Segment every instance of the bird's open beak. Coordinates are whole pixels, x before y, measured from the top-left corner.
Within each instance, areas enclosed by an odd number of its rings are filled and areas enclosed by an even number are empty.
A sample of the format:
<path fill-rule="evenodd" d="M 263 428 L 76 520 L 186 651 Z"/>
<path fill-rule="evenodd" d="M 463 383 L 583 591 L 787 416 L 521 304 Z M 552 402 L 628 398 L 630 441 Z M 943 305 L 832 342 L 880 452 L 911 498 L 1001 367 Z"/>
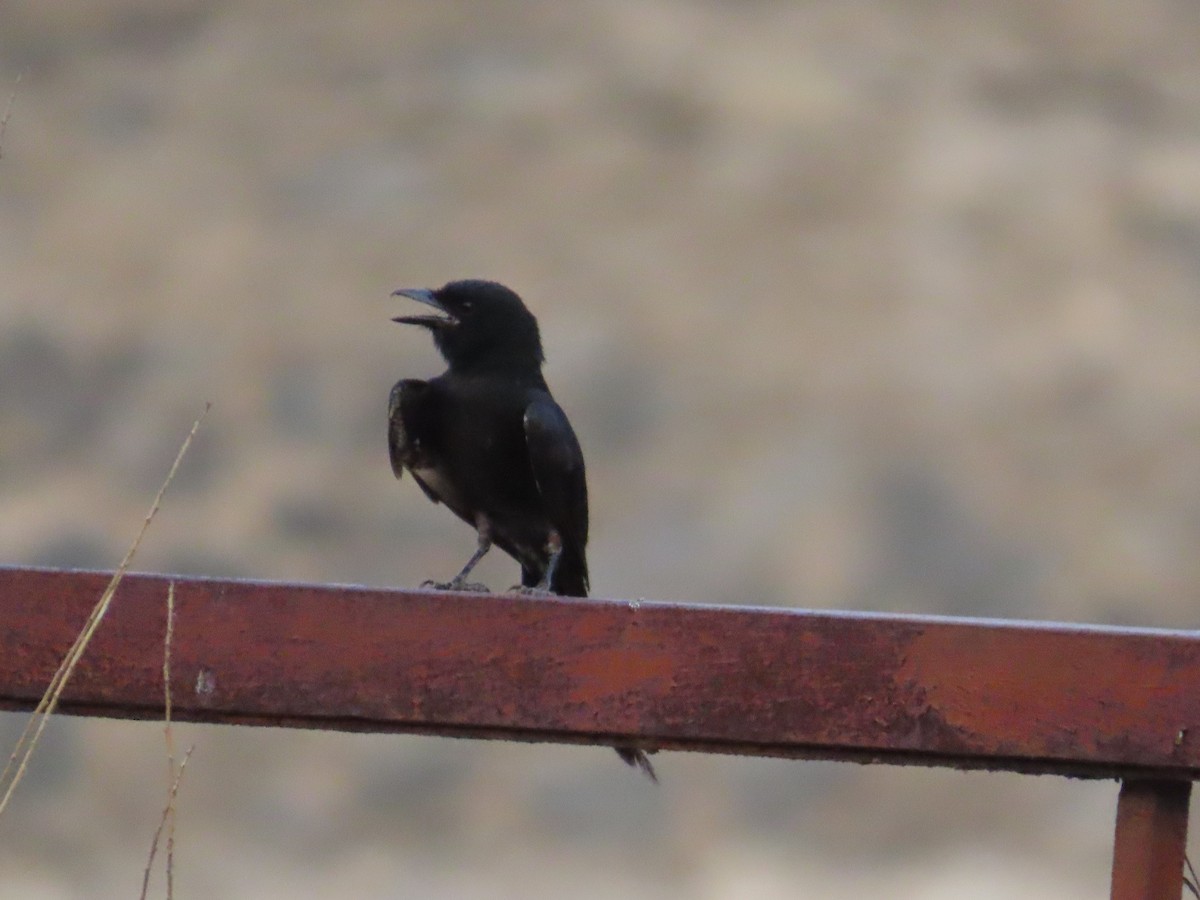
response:
<path fill-rule="evenodd" d="M 448 327 L 457 324 L 457 319 L 444 308 L 435 297 L 434 292 L 428 289 L 397 289 L 391 296 L 402 296 L 432 307 L 443 315 L 407 316 L 394 317 L 392 321 L 403 324 L 420 325 L 431 329 Z"/>

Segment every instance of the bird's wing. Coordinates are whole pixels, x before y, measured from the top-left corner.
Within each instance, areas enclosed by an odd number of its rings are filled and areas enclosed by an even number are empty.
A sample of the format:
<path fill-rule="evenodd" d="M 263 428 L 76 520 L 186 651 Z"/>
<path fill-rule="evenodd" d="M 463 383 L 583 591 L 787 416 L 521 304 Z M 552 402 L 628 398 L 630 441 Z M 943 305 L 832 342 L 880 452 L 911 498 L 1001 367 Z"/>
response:
<path fill-rule="evenodd" d="M 402 477 L 404 470 L 404 462 L 408 454 L 408 441 L 402 413 L 402 398 L 406 385 L 406 381 L 400 381 L 392 389 L 389 397 L 388 410 L 388 446 L 391 465 L 394 474 L 397 479 Z"/>
<path fill-rule="evenodd" d="M 581 448 L 566 415 L 549 394 L 540 394 L 527 405 L 524 414 L 524 428 L 529 457 L 535 481 L 544 503 L 549 519 L 565 542 L 573 543 L 580 551 L 588 540 L 588 505 L 584 462 Z"/>
<path fill-rule="evenodd" d="M 391 465 L 395 476 L 399 479 L 407 468 L 423 492 L 434 503 L 448 502 L 454 498 L 446 493 L 447 484 L 429 451 L 430 401 L 430 383 L 413 379 L 403 379 L 394 386 L 389 397 L 388 422 L 388 446 Z"/>

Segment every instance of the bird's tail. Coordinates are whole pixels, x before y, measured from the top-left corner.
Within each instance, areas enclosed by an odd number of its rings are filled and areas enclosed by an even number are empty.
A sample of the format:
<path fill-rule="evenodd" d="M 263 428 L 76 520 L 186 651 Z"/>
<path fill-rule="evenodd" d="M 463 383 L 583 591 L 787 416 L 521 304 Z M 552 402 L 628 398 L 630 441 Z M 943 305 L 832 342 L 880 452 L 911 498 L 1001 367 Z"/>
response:
<path fill-rule="evenodd" d="M 564 543 L 554 572 L 550 590 L 559 596 L 587 597 L 589 589 L 588 570 L 586 557 L 582 549 L 571 544 Z"/>
<path fill-rule="evenodd" d="M 641 769 L 651 781 L 657 783 L 656 773 L 645 751 L 631 747 L 618 746 L 614 748 L 622 760 L 632 767 Z"/>

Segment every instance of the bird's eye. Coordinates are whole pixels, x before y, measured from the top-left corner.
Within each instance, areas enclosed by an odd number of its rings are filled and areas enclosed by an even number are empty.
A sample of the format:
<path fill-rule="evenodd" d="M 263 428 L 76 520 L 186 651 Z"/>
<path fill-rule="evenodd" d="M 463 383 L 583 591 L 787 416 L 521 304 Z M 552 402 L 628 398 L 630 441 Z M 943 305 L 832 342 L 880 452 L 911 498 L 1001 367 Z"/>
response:
<path fill-rule="evenodd" d="M 473 301 L 467 300 L 463 300 L 460 305 L 463 311 L 469 311 L 473 306 Z"/>

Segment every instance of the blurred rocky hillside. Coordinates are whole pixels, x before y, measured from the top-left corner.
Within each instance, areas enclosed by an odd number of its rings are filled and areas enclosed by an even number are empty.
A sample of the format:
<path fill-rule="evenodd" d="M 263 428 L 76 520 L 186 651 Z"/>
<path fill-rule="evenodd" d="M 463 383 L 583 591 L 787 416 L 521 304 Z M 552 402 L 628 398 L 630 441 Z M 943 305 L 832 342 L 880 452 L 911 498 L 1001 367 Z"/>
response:
<path fill-rule="evenodd" d="M 440 371 L 427 337 L 393 326 L 391 290 L 471 276 L 499 279 L 520 291 L 541 320 L 552 387 L 576 424 L 588 459 L 593 511 L 591 562 L 596 595 L 1195 627 L 1200 576 L 1200 10 L 1193 0 L 1130 3 L 680 2 L 299 5 L 270 2 L 0 0 L 0 108 L 19 74 L 0 163 L 0 563 L 112 568 L 120 559 L 189 425 L 210 399 L 215 406 L 137 562 L 156 571 L 405 586 L 453 573 L 473 547 L 471 532 L 388 470 L 383 417 L 391 383 Z M 193 727 L 180 729 L 197 747 L 182 793 L 177 892 L 192 897 L 1086 897 L 1105 891 L 1114 787 L 1012 777 L 664 755 L 655 792 L 599 750 Z M 162 741 L 156 725 L 59 721 L 0 831 L 0 898 L 127 897 L 137 890 L 161 803 Z M 480 571 L 497 588 L 513 583 L 516 566 L 496 553 Z M 14 741 L 23 719 L 2 715 L 0 736 Z"/>

